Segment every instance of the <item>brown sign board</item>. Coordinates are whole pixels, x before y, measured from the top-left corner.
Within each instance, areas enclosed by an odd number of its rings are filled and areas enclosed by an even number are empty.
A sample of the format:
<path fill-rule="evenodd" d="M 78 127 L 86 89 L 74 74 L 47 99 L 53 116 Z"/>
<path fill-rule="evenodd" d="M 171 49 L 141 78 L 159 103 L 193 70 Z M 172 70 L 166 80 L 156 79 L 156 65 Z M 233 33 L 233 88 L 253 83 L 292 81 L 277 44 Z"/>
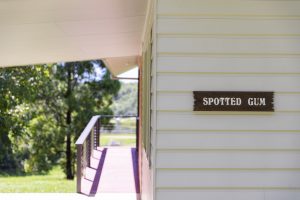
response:
<path fill-rule="evenodd" d="M 260 112 L 274 112 L 274 92 L 249 92 L 241 91 L 243 92 L 237 91 L 194 91 L 194 111 L 237 111 Z"/>

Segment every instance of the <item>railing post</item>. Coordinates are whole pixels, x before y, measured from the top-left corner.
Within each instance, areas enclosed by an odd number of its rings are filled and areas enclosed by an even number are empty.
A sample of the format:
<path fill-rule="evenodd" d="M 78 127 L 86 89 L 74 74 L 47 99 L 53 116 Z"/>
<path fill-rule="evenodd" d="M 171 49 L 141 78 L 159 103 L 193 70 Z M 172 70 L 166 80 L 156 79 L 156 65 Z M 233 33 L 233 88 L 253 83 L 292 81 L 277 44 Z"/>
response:
<path fill-rule="evenodd" d="M 93 128 L 93 149 L 97 149 L 97 121 L 95 125 Z"/>
<path fill-rule="evenodd" d="M 81 193 L 81 185 L 82 169 L 82 160 L 83 146 L 79 144 L 76 145 L 77 151 L 77 170 L 76 174 L 77 178 L 77 193 Z"/>
<path fill-rule="evenodd" d="M 86 163 L 87 167 L 90 167 L 90 163 L 91 151 L 91 134 L 89 134 L 87 138 L 87 142 L 86 140 L 87 144 L 86 149 Z"/>
<path fill-rule="evenodd" d="M 139 131 L 139 117 L 136 117 L 136 151 L 138 151 L 139 145 L 139 138 L 140 140 L 139 136 L 140 138 Z"/>
<path fill-rule="evenodd" d="M 100 146 L 100 117 L 97 121 L 96 126 L 96 148 Z"/>

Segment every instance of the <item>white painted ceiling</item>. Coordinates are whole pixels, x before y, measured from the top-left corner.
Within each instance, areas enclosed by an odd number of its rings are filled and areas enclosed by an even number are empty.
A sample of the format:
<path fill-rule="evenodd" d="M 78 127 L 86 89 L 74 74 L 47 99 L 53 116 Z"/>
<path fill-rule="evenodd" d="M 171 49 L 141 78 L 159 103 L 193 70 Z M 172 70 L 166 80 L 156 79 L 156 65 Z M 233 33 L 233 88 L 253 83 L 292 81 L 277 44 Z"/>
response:
<path fill-rule="evenodd" d="M 0 0 L 0 67 L 15 66 L 34 64 L 87 60 L 92 59 L 105 59 L 111 63 L 117 63 L 119 66 L 110 66 L 111 71 L 118 67 L 113 73 L 116 75 L 124 71 L 119 65 L 127 65 L 132 63 L 140 53 L 142 34 L 145 18 L 147 0 Z M 113 61 L 116 57 L 117 62 Z"/>

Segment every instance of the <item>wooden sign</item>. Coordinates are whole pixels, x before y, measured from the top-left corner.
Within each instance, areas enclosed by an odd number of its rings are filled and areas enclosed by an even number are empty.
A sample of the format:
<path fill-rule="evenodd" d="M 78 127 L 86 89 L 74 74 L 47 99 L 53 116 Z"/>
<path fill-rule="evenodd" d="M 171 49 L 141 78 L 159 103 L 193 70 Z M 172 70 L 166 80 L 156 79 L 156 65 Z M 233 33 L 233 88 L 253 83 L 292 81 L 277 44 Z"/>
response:
<path fill-rule="evenodd" d="M 273 105 L 274 97 L 274 92 L 247 92 L 225 91 L 194 91 L 194 111 L 238 111 L 261 112 L 274 112 L 274 103 Z"/>

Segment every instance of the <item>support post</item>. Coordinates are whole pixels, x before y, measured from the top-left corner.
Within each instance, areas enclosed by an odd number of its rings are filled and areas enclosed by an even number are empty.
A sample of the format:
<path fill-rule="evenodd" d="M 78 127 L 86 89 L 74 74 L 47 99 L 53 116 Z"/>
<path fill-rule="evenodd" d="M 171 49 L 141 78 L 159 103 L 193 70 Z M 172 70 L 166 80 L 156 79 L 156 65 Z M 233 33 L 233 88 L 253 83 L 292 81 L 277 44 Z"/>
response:
<path fill-rule="evenodd" d="M 81 193 L 81 184 L 82 168 L 82 146 L 81 144 L 77 144 L 76 146 L 77 150 L 77 173 L 76 171 L 77 179 L 77 193 Z"/>
<path fill-rule="evenodd" d="M 97 121 L 96 126 L 96 148 L 100 146 L 100 117 Z"/>
<path fill-rule="evenodd" d="M 92 147 L 91 142 L 91 134 L 89 134 L 89 136 L 87 138 L 86 144 L 87 142 L 86 151 L 86 164 L 87 166 L 85 167 L 90 167 L 90 163 L 91 151 L 91 145 Z"/>
<path fill-rule="evenodd" d="M 140 138 L 139 131 L 139 117 L 136 117 L 136 151 L 138 151 L 139 147 L 139 136 Z"/>

